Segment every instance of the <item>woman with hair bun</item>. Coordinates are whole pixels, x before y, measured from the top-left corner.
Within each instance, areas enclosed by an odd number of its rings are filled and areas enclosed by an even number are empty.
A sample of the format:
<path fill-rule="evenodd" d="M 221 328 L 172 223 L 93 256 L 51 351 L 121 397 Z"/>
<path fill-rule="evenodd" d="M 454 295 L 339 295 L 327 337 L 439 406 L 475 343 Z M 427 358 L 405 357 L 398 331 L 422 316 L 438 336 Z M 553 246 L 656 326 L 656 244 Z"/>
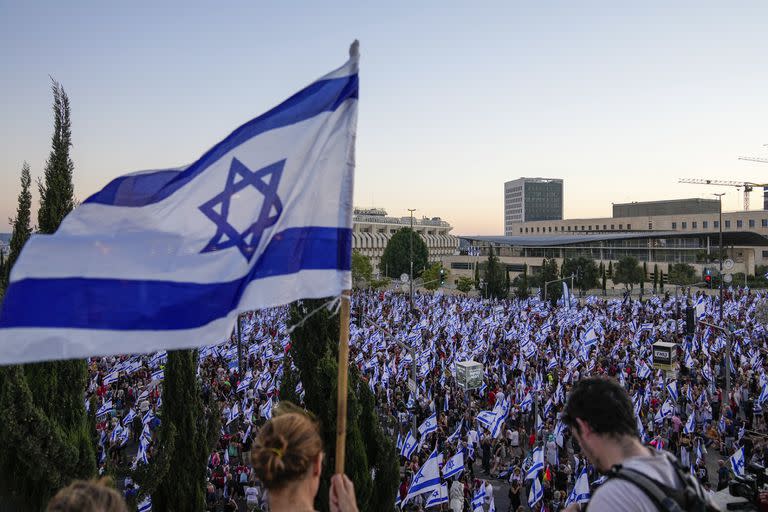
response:
<path fill-rule="evenodd" d="M 314 512 L 314 501 L 318 490 L 323 464 L 324 453 L 317 423 L 298 408 L 283 402 L 276 412 L 274 417 L 261 428 L 252 448 L 251 458 L 255 475 L 268 490 L 270 512 Z M 358 512 L 353 484 L 346 475 L 333 475 L 329 495 L 331 512 Z"/>

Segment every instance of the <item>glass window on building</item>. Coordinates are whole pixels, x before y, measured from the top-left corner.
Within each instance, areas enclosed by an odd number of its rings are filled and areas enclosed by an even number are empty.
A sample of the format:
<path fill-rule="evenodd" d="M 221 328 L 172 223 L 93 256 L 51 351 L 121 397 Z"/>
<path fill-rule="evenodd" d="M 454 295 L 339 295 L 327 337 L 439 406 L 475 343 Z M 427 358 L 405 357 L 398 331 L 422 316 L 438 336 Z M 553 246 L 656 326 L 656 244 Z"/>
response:
<path fill-rule="evenodd" d="M 615 229 L 615 225 L 613 224 L 611 224 L 610 227 L 611 230 L 614 230 Z"/>
<path fill-rule="evenodd" d="M 571 231 L 571 226 L 567 226 L 567 231 Z"/>
<path fill-rule="evenodd" d="M 653 225 L 652 221 L 649 221 L 648 225 L 648 229 L 651 230 L 653 229 Z"/>
<path fill-rule="evenodd" d="M 713 221 L 713 227 L 715 228 L 719 228 L 719 221 L 715 220 L 717 221 Z"/>
<path fill-rule="evenodd" d="M 552 227 L 550 227 L 552 226 L 548 227 L 548 231 L 551 232 L 552 232 Z"/>
<path fill-rule="evenodd" d="M 622 230 L 623 228 L 623 224 L 619 224 L 619 229 Z"/>
<path fill-rule="evenodd" d="M 726 228 L 730 228 L 731 227 L 731 223 L 730 220 L 726 220 L 724 223 L 724 227 Z"/>
<path fill-rule="evenodd" d="M 673 230 L 676 229 L 677 229 L 677 224 L 676 222 L 672 222 L 672 226 L 671 226 Z"/>
<path fill-rule="evenodd" d="M 692 228 L 695 229 L 697 228 L 697 221 L 692 221 Z"/>
<path fill-rule="evenodd" d="M 521 228 L 519 230 L 521 234 L 523 232 L 523 228 Z"/>
<path fill-rule="evenodd" d="M 768 258 L 768 250 L 763 250 L 762 253 L 762 257 L 764 258 Z"/>
<path fill-rule="evenodd" d="M 761 227 L 768 227 L 768 219 L 761 219 Z"/>
<path fill-rule="evenodd" d="M 592 227 L 590 224 L 588 227 L 589 232 L 590 231 L 592 231 Z"/>
<path fill-rule="evenodd" d="M 629 230 L 633 229 L 631 227 L 631 224 L 627 224 L 627 229 Z"/>
<path fill-rule="evenodd" d="M 685 221 L 684 220 L 681 224 L 681 229 L 686 229 L 687 227 L 687 222 Z"/>
<path fill-rule="evenodd" d="M 743 221 L 741 220 L 737 220 L 736 223 L 736 227 L 739 228 L 743 227 Z"/>
<path fill-rule="evenodd" d="M 536 231 L 537 233 L 540 232 L 540 227 L 536 227 Z"/>
<path fill-rule="evenodd" d="M 709 228 L 708 227 L 708 221 L 703 221 L 702 223 L 702 227 L 705 229 Z"/>
<path fill-rule="evenodd" d="M 582 225 L 581 227 L 581 231 L 584 231 L 585 230 L 585 226 Z"/>
<path fill-rule="evenodd" d="M 755 226 L 755 220 L 753 219 L 749 219 L 748 224 L 750 228 L 754 228 Z"/>
<path fill-rule="evenodd" d="M 605 224 L 604 226 L 603 224 L 603 230 L 606 230 L 607 229 Z"/>

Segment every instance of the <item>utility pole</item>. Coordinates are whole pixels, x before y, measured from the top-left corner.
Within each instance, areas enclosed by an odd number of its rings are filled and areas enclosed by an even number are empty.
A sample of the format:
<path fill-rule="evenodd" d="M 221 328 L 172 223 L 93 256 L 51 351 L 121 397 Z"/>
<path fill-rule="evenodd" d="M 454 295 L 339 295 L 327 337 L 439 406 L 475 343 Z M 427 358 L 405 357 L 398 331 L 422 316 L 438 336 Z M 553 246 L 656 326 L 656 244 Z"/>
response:
<path fill-rule="evenodd" d="M 413 301 L 414 297 L 413 290 L 413 229 L 413 212 L 417 210 L 413 209 L 407 209 L 410 213 L 410 233 L 409 238 L 410 268 L 409 282 L 410 284 L 410 303 L 411 315 L 413 311 Z"/>
<path fill-rule="evenodd" d="M 722 197 L 725 193 L 714 194 L 719 200 L 719 289 L 719 325 L 723 326 L 724 291 L 723 286 L 723 231 L 722 208 Z M 726 358 L 725 365 L 726 403 L 730 404 L 730 385 L 731 377 L 730 373 L 731 363 L 731 336 L 726 336 Z"/>

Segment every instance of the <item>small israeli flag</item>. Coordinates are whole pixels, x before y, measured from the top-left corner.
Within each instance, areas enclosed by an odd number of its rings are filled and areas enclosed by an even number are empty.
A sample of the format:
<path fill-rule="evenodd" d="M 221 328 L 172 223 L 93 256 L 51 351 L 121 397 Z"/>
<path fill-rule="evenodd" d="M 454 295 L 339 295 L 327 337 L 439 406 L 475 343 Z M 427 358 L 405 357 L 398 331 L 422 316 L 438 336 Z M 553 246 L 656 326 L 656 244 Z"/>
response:
<path fill-rule="evenodd" d="M 587 503 L 591 498 L 587 471 L 585 467 L 581 472 L 565 504 L 566 509 L 572 503 Z"/>
<path fill-rule="evenodd" d="M 151 496 L 147 496 L 139 503 L 137 508 L 138 512 L 151 512 L 152 508 L 152 505 Z"/>
<path fill-rule="evenodd" d="M 540 482 L 538 478 L 534 478 L 529 494 L 528 500 L 528 504 L 531 509 L 542 499 L 543 495 L 543 489 Z"/>
<path fill-rule="evenodd" d="M 444 480 L 459 474 L 463 471 L 465 466 L 464 457 L 464 452 L 461 448 L 457 453 L 448 460 L 442 469 Z"/>
<path fill-rule="evenodd" d="M 413 479 L 404 502 L 413 497 L 426 493 L 431 493 L 435 490 L 439 489 L 440 485 L 440 473 L 437 454 L 436 450 L 434 450 L 415 475 Z"/>
<path fill-rule="evenodd" d="M 532 463 L 527 472 L 525 476 L 525 480 L 533 479 L 537 479 L 538 473 L 544 469 L 544 454 L 543 449 L 540 445 L 539 447 L 535 448 L 532 454 Z"/>
<path fill-rule="evenodd" d="M 15 264 L 0 315 L 0 365 L 202 346 L 229 336 L 239 312 L 282 305 L 298 299 L 334 296 L 351 287 L 351 261 L 354 155 L 358 91 L 358 51 L 354 43 L 347 63 L 311 84 L 270 111 L 242 125 L 190 165 L 183 168 L 136 173 L 117 178 L 82 203 L 66 217 L 54 235 L 32 235 Z"/>
<path fill-rule="evenodd" d="M 745 475 L 745 461 L 744 448 L 742 447 L 737 450 L 730 458 L 731 467 L 735 475 L 742 477 Z"/>

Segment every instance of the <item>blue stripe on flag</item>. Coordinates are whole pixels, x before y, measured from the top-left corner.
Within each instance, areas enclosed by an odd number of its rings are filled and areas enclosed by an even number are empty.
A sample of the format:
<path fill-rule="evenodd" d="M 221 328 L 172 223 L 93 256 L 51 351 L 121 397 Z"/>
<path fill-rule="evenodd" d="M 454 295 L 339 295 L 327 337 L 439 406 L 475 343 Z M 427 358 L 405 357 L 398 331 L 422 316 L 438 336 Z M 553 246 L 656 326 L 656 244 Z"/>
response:
<path fill-rule="evenodd" d="M 358 98 L 359 79 L 357 74 L 344 77 L 318 81 L 310 85 L 270 111 L 242 125 L 186 169 L 182 171 L 166 170 L 116 178 L 100 191 L 86 199 L 83 203 L 95 203 L 118 206 L 139 207 L 158 202 L 168 197 L 185 185 L 226 154 L 249 139 L 267 131 L 297 123 L 313 117 L 323 112 L 334 112 L 345 100 Z"/>
<path fill-rule="evenodd" d="M 0 328 L 15 327 L 52 327 L 120 330 L 166 330 L 195 328 L 224 317 L 235 308 L 247 284 L 251 281 L 267 277 L 290 274 L 305 270 L 351 270 L 351 257 L 352 231 L 345 228 L 303 227 L 289 229 L 274 235 L 265 251 L 248 274 L 242 278 L 224 283 L 190 283 L 180 282 L 84 278 L 24 279 L 11 284 L 3 307 Z"/>

